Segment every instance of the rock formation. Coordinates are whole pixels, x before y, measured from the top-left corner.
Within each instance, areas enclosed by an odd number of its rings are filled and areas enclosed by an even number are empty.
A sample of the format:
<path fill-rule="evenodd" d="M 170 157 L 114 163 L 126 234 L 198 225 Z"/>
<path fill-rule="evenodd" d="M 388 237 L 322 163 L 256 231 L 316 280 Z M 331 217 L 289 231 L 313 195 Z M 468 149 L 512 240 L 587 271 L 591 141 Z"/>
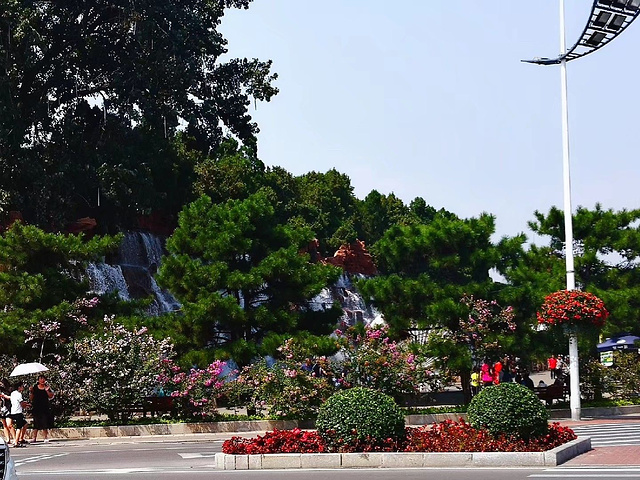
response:
<path fill-rule="evenodd" d="M 335 253 L 333 257 L 328 257 L 324 259 L 325 263 L 337 266 L 342 267 L 345 272 L 351 274 L 361 274 L 367 276 L 371 276 L 376 274 L 377 270 L 371 256 L 368 252 L 363 241 L 356 240 L 350 244 L 341 246 Z"/>

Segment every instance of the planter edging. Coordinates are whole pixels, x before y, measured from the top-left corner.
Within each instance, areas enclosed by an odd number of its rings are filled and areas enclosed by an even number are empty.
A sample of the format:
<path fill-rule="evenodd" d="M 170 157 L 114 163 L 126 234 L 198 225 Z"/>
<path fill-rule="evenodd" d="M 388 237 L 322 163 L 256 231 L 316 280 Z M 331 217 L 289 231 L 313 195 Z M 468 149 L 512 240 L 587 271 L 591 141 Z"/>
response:
<path fill-rule="evenodd" d="M 216 453 L 215 458 L 216 469 L 223 470 L 307 469 L 312 468 L 414 468 L 437 467 L 485 467 L 489 466 L 520 467 L 538 467 L 557 466 L 591 449 L 591 437 L 582 437 L 545 452 L 456 452 L 448 453 L 392 452 L 350 453 L 294 453 L 247 455 L 237 455 Z"/>

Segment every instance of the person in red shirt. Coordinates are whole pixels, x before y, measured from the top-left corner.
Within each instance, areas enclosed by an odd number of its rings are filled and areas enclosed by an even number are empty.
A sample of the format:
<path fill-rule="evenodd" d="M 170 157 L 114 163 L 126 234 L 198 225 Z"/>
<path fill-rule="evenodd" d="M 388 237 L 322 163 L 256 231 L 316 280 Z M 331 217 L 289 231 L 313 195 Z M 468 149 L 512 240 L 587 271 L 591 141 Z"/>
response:
<path fill-rule="evenodd" d="M 493 367 L 494 377 L 493 381 L 495 385 L 499 385 L 502 380 L 503 372 L 502 373 L 503 367 L 501 360 L 497 360 L 494 365 Z"/>
<path fill-rule="evenodd" d="M 493 380 L 493 372 L 488 360 L 486 358 L 481 366 L 480 372 L 481 376 L 481 380 L 484 386 L 488 386 L 492 384 Z"/>
<path fill-rule="evenodd" d="M 557 356 L 553 355 L 548 359 L 548 367 L 550 371 L 551 377 L 552 380 L 556 377 L 557 361 L 556 357 Z"/>

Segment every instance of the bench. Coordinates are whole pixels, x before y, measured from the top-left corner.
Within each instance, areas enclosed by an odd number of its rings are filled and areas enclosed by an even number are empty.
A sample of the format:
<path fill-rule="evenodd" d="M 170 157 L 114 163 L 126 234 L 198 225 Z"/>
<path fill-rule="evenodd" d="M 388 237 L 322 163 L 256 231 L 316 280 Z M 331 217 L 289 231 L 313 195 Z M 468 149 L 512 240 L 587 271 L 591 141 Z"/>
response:
<path fill-rule="evenodd" d="M 174 398 L 170 396 L 149 396 L 144 398 L 140 401 L 132 404 L 123 409 L 126 416 L 130 416 L 133 414 L 140 414 L 145 418 L 148 412 L 153 418 L 159 414 L 168 413 L 175 415 L 177 405 L 174 401 Z"/>
<path fill-rule="evenodd" d="M 566 400 L 569 394 L 569 390 L 567 386 L 563 385 L 557 385 L 553 384 L 545 387 L 534 387 L 534 392 L 540 400 L 544 400 L 548 406 L 552 404 L 554 400 Z"/>
<path fill-rule="evenodd" d="M 168 413 L 174 414 L 176 406 L 174 401 L 174 397 L 168 396 L 150 396 L 144 398 L 143 404 L 143 408 L 142 413 L 144 417 L 148 411 L 154 418 L 157 414 Z"/>

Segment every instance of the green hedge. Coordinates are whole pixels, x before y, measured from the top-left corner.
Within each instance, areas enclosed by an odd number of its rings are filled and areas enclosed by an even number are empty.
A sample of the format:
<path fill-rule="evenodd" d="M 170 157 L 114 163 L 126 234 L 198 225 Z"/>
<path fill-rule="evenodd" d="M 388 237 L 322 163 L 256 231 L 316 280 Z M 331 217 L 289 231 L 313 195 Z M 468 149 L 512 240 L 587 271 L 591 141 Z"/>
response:
<path fill-rule="evenodd" d="M 378 391 L 359 387 L 339 392 L 333 395 L 320 407 L 316 423 L 317 431 L 323 438 L 330 450 L 338 451 L 347 447 L 353 447 L 359 443 L 366 442 L 372 445 L 381 444 L 388 439 L 399 440 L 405 436 L 405 422 L 403 413 L 392 397 Z"/>
<path fill-rule="evenodd" d="M 469 423 L 476 428 L 485 428 L 493 435 L 504 434 L 515 435 L 521 438 L 527 439 L 533 436 L 544 435 L 548 429 L 548 413 L 544 405 L 531 390 L 521 385 L 513 383 L 504 383 L 499 385 L 486 387 L 472 399 L 467 411 Z"/>

